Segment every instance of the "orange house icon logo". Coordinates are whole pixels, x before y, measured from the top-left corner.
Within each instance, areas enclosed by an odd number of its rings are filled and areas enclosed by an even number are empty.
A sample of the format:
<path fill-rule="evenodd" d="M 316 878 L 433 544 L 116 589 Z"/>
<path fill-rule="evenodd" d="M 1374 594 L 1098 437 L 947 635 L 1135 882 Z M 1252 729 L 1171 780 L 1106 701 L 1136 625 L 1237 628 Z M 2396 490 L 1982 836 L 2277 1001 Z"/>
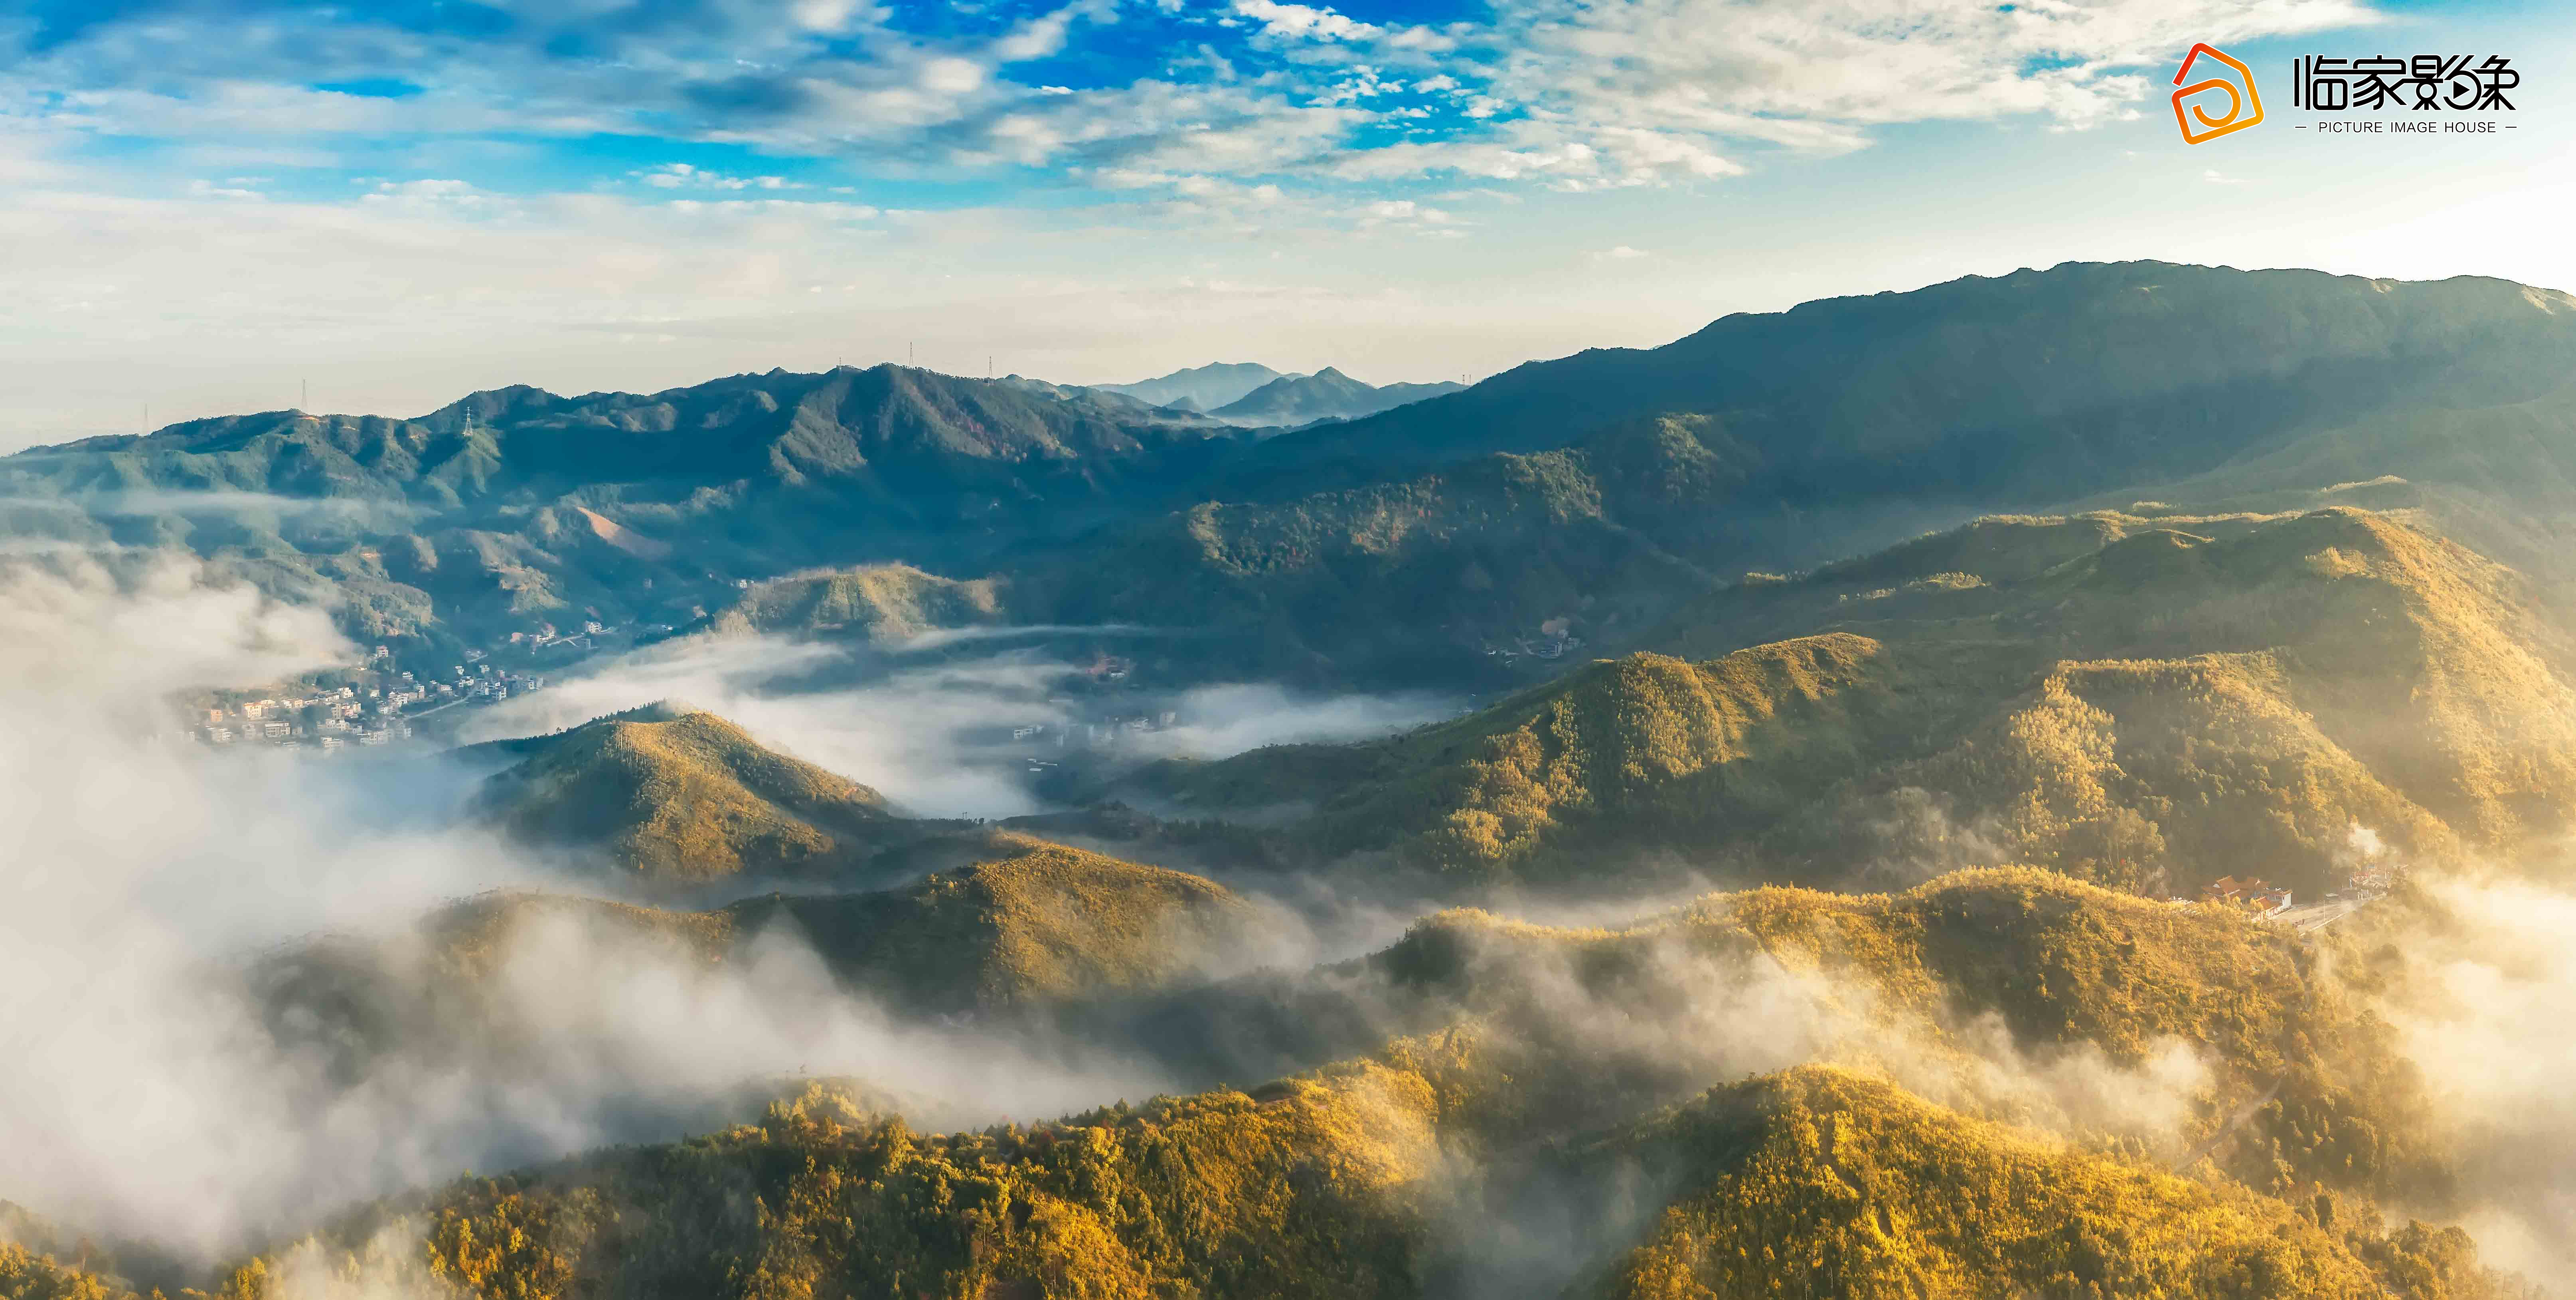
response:
<path fill-rule="evenodd" d="M 2184 140 L 2189 144 L 2199 144 L 2261 123 L 2264 113 L 2250 67 L 2207 43 L 2195 43 L 2175 75 L 2171 103 Z M 2197 62 L 2205 56 L 2233 73 L 2243 89 L 2224 75 L 2213 76 L 2185 85 Z M 2226 112 L 2213 116 L 2207 109 L 2217 102 L 2211 99 L 2187 105 L 2186 101 L 2211 91 L 2225 94 Z"/>

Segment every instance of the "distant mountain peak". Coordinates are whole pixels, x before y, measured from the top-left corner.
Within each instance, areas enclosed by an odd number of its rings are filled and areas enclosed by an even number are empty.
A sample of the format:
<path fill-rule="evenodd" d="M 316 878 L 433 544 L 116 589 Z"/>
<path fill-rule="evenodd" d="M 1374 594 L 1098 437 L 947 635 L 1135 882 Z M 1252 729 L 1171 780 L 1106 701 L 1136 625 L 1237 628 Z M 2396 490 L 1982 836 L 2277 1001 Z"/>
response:
<path fill-rule="evenodd" d="M 1263 364 L 1247 362 L 1221 362 L 1178 370 L 1155 378 L 1129 383 L 1090 386 L 1096 391 L 1121 394 L 1159 406 L 1171 406 L 1183 401 L 1194 403 L 1194 409 L 1211 410 L 1233 403 L 1263 385 L 1290 376 Z"/>
<path fill-rule="evenodd" d="M 1320 420 L 1354 419 L 1459 389 L 1455 383 L 1370 385 L 1329 366 L 1308 376 L 1283 376 L 1256 389 L 1239 400 L 1211 412 L 1217 417 L 1240 425 L 1304 425 Z"/>

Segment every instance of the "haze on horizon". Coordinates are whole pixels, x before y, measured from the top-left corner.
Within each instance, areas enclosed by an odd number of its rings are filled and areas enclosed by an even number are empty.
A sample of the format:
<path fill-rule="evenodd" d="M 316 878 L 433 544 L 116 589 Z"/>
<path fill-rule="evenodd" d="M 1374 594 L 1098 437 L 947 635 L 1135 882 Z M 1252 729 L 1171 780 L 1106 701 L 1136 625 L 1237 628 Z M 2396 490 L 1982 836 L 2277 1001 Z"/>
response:
<path fill-rule="evenodd" d="M 1709 3 L 1562 4 L 1012 3 L 978 10 L 806 4 L 351 6 L 324 12 L 262 0 L 114 5 L 41 0 L 0 35 L 0 262 L 14 291 L 0 311 L 0 448 L 159 425 L 216 414 L 286 408 L 414 416 L 478 388 L 658 390 L 728 373 L 907 360 L 945 372 L 1117 383 L 1224 359 L 1308 372 L 1333 364 L 1371 383 L 1471 378 L 1588 347 L 1661 344 L 1726 313 L 2076 260 L 2158 259 L 2415 278 L 2471 274 L 2576 286 L 2576 260 L 2547 229 L 2565 202 L 2568 143 L 2547 69 L 2571 43 L 2538 13 L 2509 5 L 2110 3 L 2074 11 L 1943 4 L 1892 24 L 1875 8 Z M 2186 148 L 2162 119 L 2164 70 L 2192 40 L 2224 41 L 2267 70 L 2318 42 L 2501 49 L 2532 69 L 2516 133 L 2374 157 L 2283 129 Z"/>

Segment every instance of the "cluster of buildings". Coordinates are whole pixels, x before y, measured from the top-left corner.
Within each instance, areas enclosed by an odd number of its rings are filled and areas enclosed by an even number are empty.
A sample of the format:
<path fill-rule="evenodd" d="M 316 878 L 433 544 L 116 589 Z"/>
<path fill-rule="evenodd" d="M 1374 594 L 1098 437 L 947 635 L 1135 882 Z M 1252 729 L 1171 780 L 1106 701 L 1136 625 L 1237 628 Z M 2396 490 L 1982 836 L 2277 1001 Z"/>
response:
<path fill-rule="evenodd" d="M 1098 720 L 1069 723 L 1038 723 L 1013 726 L 1010 738 L 1015 742 L 1033 742 L 1062 749 L 1072 747 L 1100 748 L 1114 745 L 1128 736 L 1170 729 L 1178 724 L 1178 712 L 1166 710 L 1159 713 L 1116 714 Z"/>
<path fill-rule="evenodd" d="M 467 649 L 447 680 L 424 680 L 414 672 L 394 670 L 387 647 L 378 646 L 368 660 L 369 684 L 325 688 L 308 695 L 261 698 L 205 709 L 189 728 L 199 742 L 216 746 L 258 744 L 306 746 L 327 752 L 351 746 L 373 747 L 412 737 L 414 717 L 458 704 L 499 701 L 544 686 L 544 678 L 495 667 L 483 651 Z"/>
<path fill-rule="evenodd" d="M 545 623 L 532 630 L 510 633 L 509 644 L 535 650 L 562 649 L 583 652 L 592 651 L 596 638 L 616 635 L 619 630 L 594 619 L 585 621 L 575 630 L 560 633 L 551 623 Z M 470 650 L 465 653 L 470 660 L 484 657 L 481 651 Z"/>
<path fill-rule="evenodd" d="M 306 744 L 329 752 L 349 745 L 374 746 L 409 737 L 412 728 L 399 717 L 399 704 L 386 703 L 384 690 L 343 686 L 307 696 L 254 699 L 230 708 L 207 708 L 193 729 L 196 738 L 209 745 L 270 744 Z"/>
<path fill-rule="evenodd" d="M 2292 893 L 2288 888 L 2273 886 L 2258 879 L 2222 877 L 2204 887 L 2202 901 L 2220 903 L 2243 909 L 2258 917 L 2271 917 L 2289 909 L 2293 902 Z"/>

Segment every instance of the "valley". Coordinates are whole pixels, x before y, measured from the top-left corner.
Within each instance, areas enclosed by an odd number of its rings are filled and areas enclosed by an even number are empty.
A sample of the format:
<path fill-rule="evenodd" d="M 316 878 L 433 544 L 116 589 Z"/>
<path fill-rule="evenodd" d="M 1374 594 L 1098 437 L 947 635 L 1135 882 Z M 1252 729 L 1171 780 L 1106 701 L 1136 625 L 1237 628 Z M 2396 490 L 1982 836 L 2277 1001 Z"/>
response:
<path fill-rule="evenodd" d="M 0 1300 L 741 1297 L 2383 1297 L 2518 1300 L 2562 1286 L 2576 1229 L 2557 1184 L 2576 1156 L 2551 1042 L 2576 914 L 2576 573 L 2561 542 L 2576 511 L 2576 298 L 2497 280 L 2415 282 L 2138 262 L 2077 264 L 1723 318 L 1671 344 L 1534 361 L 1462 389 L 1224 362 L 1104 387 L 883 366 L 740 375 L 651 394 L 484 390 L 416 419 L 269 411 L 0 456 L 5 815 L 26 884 L 0 1049 L 36 1063 L 0 1182 Z"/>

